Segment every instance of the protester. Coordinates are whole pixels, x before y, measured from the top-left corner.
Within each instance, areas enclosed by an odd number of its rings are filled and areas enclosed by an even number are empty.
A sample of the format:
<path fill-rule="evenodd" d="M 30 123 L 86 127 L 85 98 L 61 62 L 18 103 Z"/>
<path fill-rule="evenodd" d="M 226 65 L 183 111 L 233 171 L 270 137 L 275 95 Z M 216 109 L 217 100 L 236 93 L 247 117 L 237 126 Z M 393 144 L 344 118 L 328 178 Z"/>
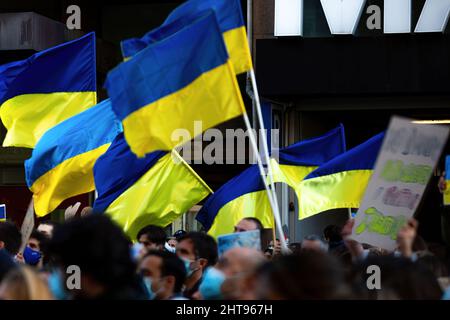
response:
<path fill-rule="evenodd" d="M 10 222 L 2 222 L 0 225 L 0 250 L 4 249 L 9 255 L 14 256 L 18 253 L 21 245 L 21 236 L 20 232 L 14 224 Z"/>
<path fill-rule="evenodd" d="M 39 230 L 34 230 L 31 234 L 27 246 L 26 246 L 23 254 L 24 260 L 28 265 L 37 266 L 40 268 L 43 266 L 43 251 L 42 249 L 47 247 L 49 239 L 44 233 L 37 231 Z"/>
<path fill-rule="evenodd" d="M 321 238 L 315 235 L 309 235 L 311 236 L 306 236 L 303 240 L 301 244 L 301 250 L 303 251 L 308 250 L 317 251 L 328 252 L 328 244 L 324 242 Z"/>
<path fill-rule="evenodd" d="M 6 250 L 0 250 L 0 284 L 5 276 L 9 273 L 8 272 L 18 266 L 16 264 Z"/>
<path fill-rule="evenodd" d="M 182 290 L 186 275 L 186 269 L 183 261 L 174 254 L 169 252 L 159 251 L 149 251 L 144 257 L 140 263 L 139 268 L 140 274 L 144 279 L 150 300 L 187 300 L 182 295 Z"/>
<path fill-rule="evenodd" d="M 341 256 L 347 252 L 347 249 L 341 234 L 342 232 L 342 228 L 336 225 L 329 225 L 324 229 L 323 233 L 324 239 L 328 244 L 328 249 L 329 253 L 337 256 Z"/>
<path fill-rule="evenodd" d="M 163 228 L 156 226 L 152 225 L 148 225 L 140 230 L 137 235 L 138 241 L 144 246 L 147 251 L 154 250 L 164 250 L 167 236 Z"/>
<path fill-rule="evenodd" d="M 168 238 L 166 243 L 165 244 L 165 249 L 169 252 L 175 253 L 176 251 L 176 247 L 178 242 L 176 238 L 175 237 L 172 237 Z"/>
<path fill-rule="evenodd" d="M 299 255 L 284 255 L 273 261 L 263 265 L 257 270 L 254 290 L 255 297 L 258 299 L 272 299 L 276 300 L 283 299 L 306 300 L 327 299 L 342 299 L 350 297 L 350 291 L 345 281 L 345 273 L 342 264 L 334 257 L 319 250 L 303 250 Z"/>
<path fill-rule="evenodd" d="M 254 288 L 255 274 L 256 269 L 265 262 L 265 258 L 261 252 L 250 248 L 234 248 L 225 252 L 218 262 L 218 267 L 226 277 L 221 287 L 221 291 L 224 299 L 243 300 L 256 299 L 252 290 L 253 286 Z"/>
<path fill-rule="evenodd" d="M 147 296 L 140 278 L 136 273 L 136 266 L 132 260 L 130 252 L 130 243 L 119 226 L 112 222 L 107 215 L 94 214 L 78 219 L 73 219 L 67 222 L 57 229 L 50 243 L 49 250 L 54 256 L 57 265 L 52 274 L 51 278 L 55 283 L 52 287 L 58 292 L 64 292 L 67 299 L 146 299 Z M 78 289 L 70 290 L 65 285 L 70 275 L 68 266 L 77 266 L 80 270 L 80 284 Z"/>
<path fill-rule="evenodd" d="M 198 290 L 201 283 L 202 277 L 204 272 L 207 268 L 216 264 L 218 256 L 217 245 L 215 240 L 210 236 L 206 234 L 198 232 L 190 232 L 180 238 L 177 246 L 176 253 L 183 261 L 187 272 L 185 284 L 184 296 L 187 298 L 192 299 L 194 295 Z"/>
<path fill-rule="evenodd" d="M 35 270 L 27 266 L 24 265 L 20 267 L 12 269 L 2 281 L 0 287 L 0 299 L 9 300 L 53 300 L 54 298 L 51 293 L 46 282 L 41 278 Z"/>
<path fill-rule="evenodd" d="M 396 257 L 391 254 L 386 256 L 369 256 L 353 269 L 356 274 L 356 284 L 354 288 L 358 296 L 366 299 L 415 300 L 436 300 L 441 299 L 443 293 L 437 280 L 431 271 L 419 264 L 406 257 Z M 370 290 L 367 285 L 368 278 L 372 273 L 367 272 L 369 266 L 377 266 L 381 273 L 379 286 L 374 288 L 378 290 Z"/>
<path fill-rule="evenodd" d="M 260 230 L 261 232 L 264 228 L 262 224 L 257 218 L 251 217 L 241 219 L 238 224 L 234 227 L 234 232 L 243 232 L 255 230 Z"/>

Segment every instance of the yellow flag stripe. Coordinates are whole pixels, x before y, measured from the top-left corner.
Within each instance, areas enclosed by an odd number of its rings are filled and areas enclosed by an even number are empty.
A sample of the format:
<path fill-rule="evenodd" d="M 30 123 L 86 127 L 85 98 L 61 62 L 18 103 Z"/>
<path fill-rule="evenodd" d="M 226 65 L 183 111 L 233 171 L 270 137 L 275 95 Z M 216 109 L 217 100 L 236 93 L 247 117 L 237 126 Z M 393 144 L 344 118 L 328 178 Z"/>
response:
<path fill-rule="evenodd" d="M 139 230 L 146 225 L 152 224 L 164 227 L 171 223 L 196 204 L 205 198 L 210 192 L 210 190 L 203 181 L 189 170 L 184 162 L 174 161 L 170 153 L 163 157 L 133 185 L 122 194 L 106 209 L 106 213 L 116 222 L 121 226 L 131 239 L 135 239 Z"/>
<path fill-rule="evenodd" d="M 359 208 L 362 199 L 369 181 L 372 175 L 372 170 L 354 170 L 350 171 L 346 171 L 306 180 L 302 182 L 298 191 L 297 196 L 299 200 L 299 219 L 301 220 L 327 210 L 342 208 Z"/>
<path fill-rule="evenodd" d="M 185 88 L 137 110 L 123 120 L 124 134 L 132 152 L 141 157 L 148 153 L 158 150 L 169 150 L 188 141 L 201 132 L 196 132 L 194 128 L 194 122 L 201 120 L 203 131 L 242 114 L 245 109 L 234 74 L 232 66 L 229 62 L 203 74 L 193 82 Z M 174 133 L 181 129 L 186 130 L 191 136 L 181 135 L 177 137 Z"/>
<path fill-rule="evenodd" d="M 34 205 L 37 216 L 44 216 L 53 211 L 65 200 L 74 196 L 93 191 L 95 188 L 93 173 L 93 167 L 96 161 L 108 148 L 110 144 L 106 144 L 98 148 L 76 156 L 65 161 L 43 175 L 33 183 L 30 189 L 33 193 Z"/>
<path fill-rule="evenodd" d="M 0 116 L 3 123 L 8 131 L 3 142 L 4 147 L 12 146 L 21 147 L 34 148 L 37 142 L 46 131 L 65 120 L 95 105 L 96 105 L 96 92 L 56 92 L 58 93 L 40 94 L 26 94 L 14 97 L 8 100 L 1 105 L 0 112 Z"/>

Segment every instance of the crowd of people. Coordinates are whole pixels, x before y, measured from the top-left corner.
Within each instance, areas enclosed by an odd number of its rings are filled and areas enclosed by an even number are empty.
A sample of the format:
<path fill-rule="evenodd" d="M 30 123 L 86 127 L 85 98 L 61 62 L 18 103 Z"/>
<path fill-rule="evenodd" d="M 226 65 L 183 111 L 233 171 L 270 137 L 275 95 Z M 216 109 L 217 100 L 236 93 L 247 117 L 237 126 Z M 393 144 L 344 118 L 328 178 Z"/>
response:
<path fill-rule="evenodd" d="M 21 234 L 15 225 L 9 222 L 0 223 L 0 299 L 7 300 L 135 299 L 146 300 L 207 300 L 326 299 L 450 299 L 448 269 L 445 260 L 430 252 L 426 244 L 417 233 L 417 223 L 413 218 L 399 232 L 397 238 L 397 250 L 390 252 L 349 239 L 354 223 L 351 219 L 342 227 L 331 225 L 325 228 L 323 235 L 312 235 L 305 237 L 301 243 L 289 243 L 289 252 L 282 250 L 279 241 L 271 242 L 269 246 L 261 250 L 239 247 L 229 249 L 219 256 L 216 240 L 205 233 L 178 231 L 170 237 L 163 228 L 152 225 L 146 226 L 138 233 L 137 240 L 134 244 L 106 214 L 89 214 L 58 224 L 48 221 L 40 223 L 25 246 L 21 251 Z M 235 227 L 235 233 L 262 229 L 262 225 L 256 218 L 244 218 Z M 378 280 L 369 279 L 372 275 L 369 266 L 377 266 L 382 273 Z"/>

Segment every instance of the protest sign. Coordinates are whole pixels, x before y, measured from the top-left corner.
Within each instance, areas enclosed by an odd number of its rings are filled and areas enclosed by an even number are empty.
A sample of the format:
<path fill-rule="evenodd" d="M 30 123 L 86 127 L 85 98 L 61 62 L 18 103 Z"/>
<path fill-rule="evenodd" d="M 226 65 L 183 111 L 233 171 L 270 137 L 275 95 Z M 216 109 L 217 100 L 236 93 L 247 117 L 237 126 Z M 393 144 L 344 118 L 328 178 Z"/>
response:
<path fill-rule="evenodd" d="M 261 235 L 259 230 L 251 230 L 253 231 L 242 232 L 224 235 L 218 237 L 218 247 L 219 255 L 221 255 L 226 251 L 233 248 L 240 247 L 253 248 L 257 250 L 261 250 Z"/>
<path fill-rule="evenodd" d="M 22 241 L 21 247 L 20 248 L 19 253 L 23 253 L 26 246 L 28 242 L 34 227 L 34 209 L 33 198 L 30 203 L 23 221 L 21 229 Z"/>
<path fill-rule="evenodd" d="M 351 238 L 359 242 L 394 251 L 396 247 L 396 240 L 398 231 L 414 214 L 418 206 L 447 139 L 449 130 L 447 127 L 428 125 L 416 124 L 411 120 L 403 118 L 393 117 L 391 121 L 389 128 L 378 156 L 372 177 L 367 188 L 361 205 L 356 216 L 354 229 Z"/>

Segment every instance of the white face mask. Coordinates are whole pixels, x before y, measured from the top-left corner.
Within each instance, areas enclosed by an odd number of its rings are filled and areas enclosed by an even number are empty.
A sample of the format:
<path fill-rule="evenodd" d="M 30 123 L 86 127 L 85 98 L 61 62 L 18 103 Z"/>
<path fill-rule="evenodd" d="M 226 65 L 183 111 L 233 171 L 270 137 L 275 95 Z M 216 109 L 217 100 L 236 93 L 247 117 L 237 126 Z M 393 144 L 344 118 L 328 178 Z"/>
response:
<path fill-rule="evenodd" d="M 171 246 L 166 242 L 164 246 L 167 251 L 173 253 L 177 252 L 176 251 L 176 248 Z"/>

